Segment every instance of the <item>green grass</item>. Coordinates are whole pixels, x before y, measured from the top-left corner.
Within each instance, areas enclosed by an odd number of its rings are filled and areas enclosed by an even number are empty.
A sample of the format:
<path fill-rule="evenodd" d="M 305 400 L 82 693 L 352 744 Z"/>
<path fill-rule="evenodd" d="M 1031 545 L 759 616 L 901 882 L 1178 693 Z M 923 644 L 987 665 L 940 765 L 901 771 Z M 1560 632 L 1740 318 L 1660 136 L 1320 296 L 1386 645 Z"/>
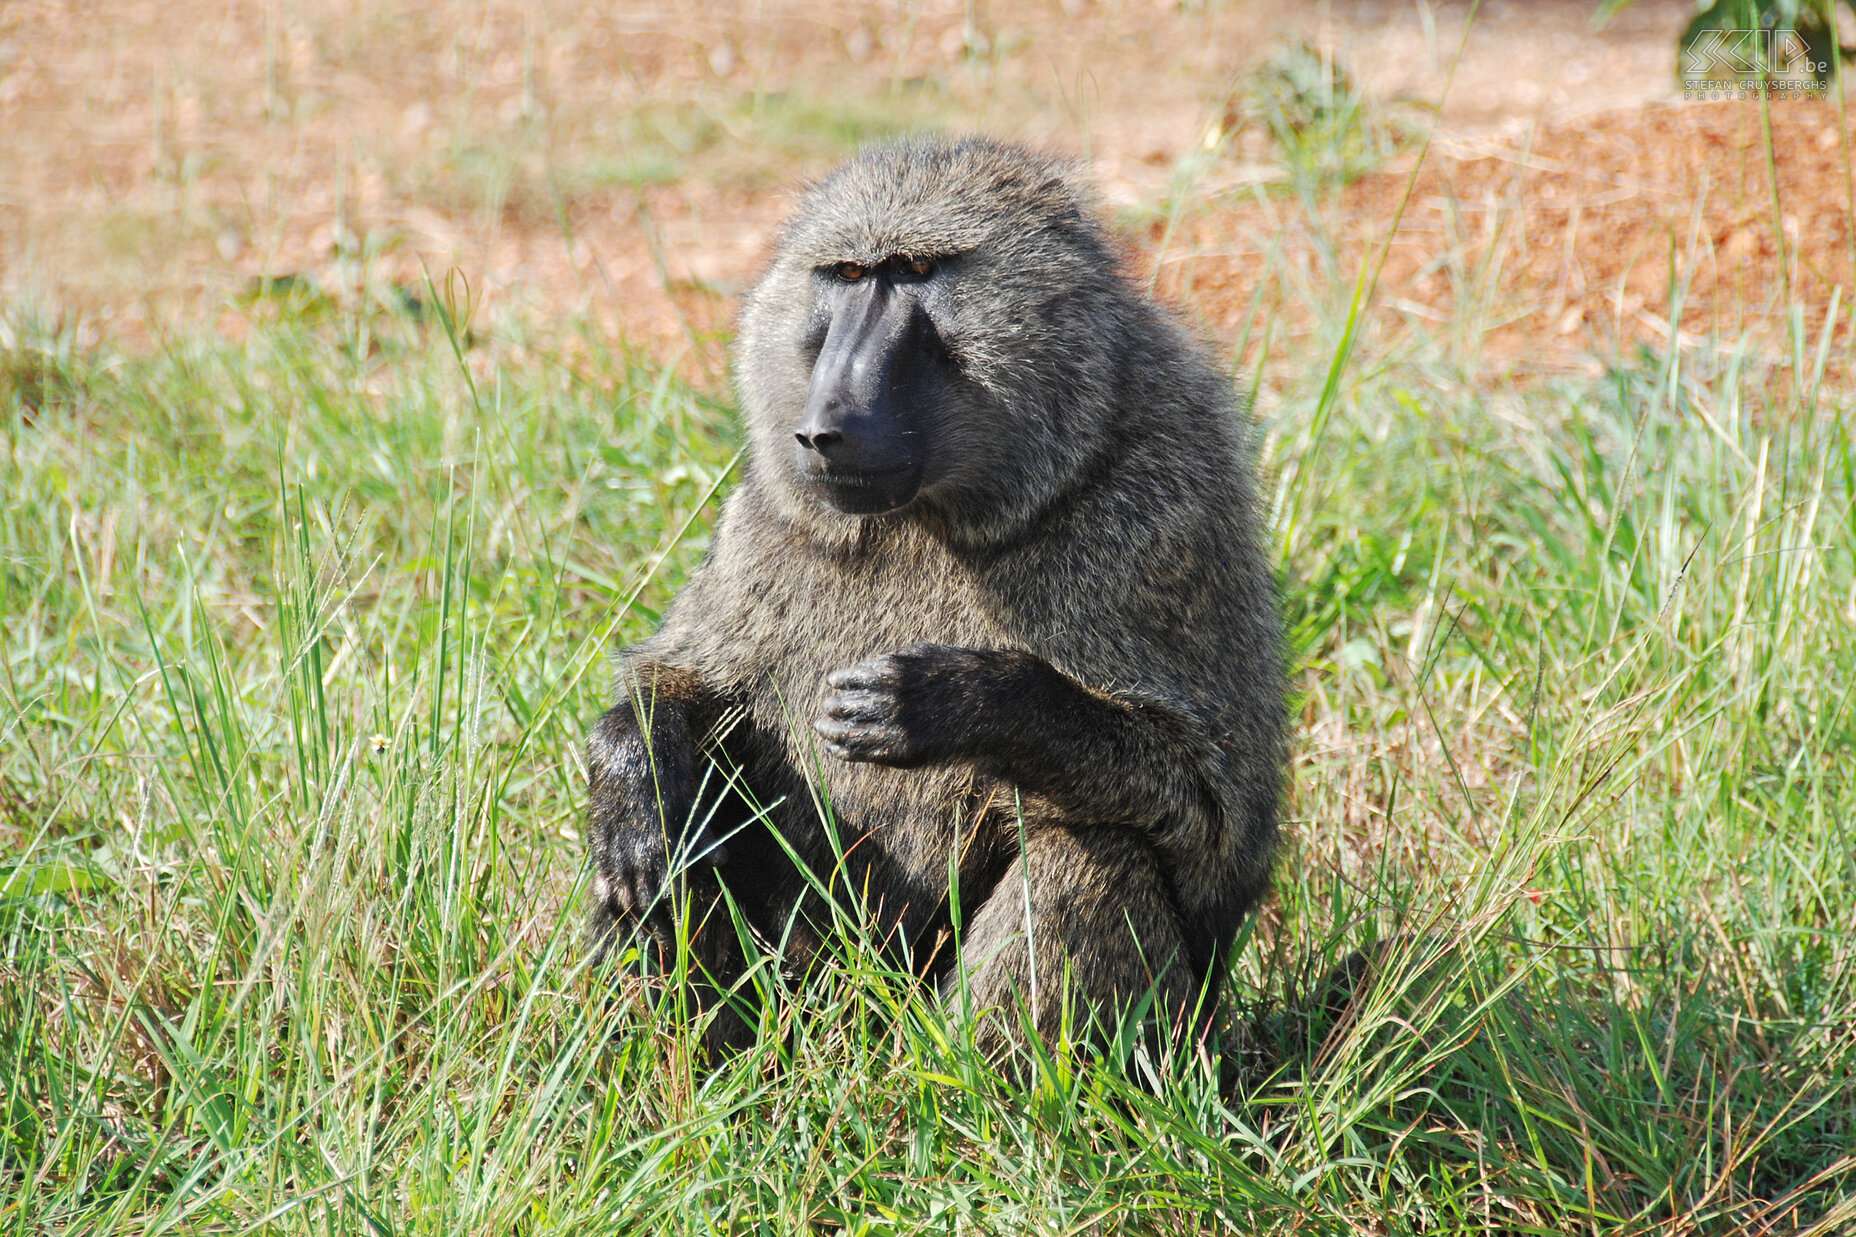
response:
<path fill-rule="evenodd" d="M 1155 1062 L 1135 1048 L 1083 1065 L 1059 1053 L 1002 1078 L 971 1050 L 964 1022 L 910 989 L 848 923 L 835 969 L 795 979 L 765 972 L 767 1031 L 757 1049 L 710 1072 L 693 1058 L 694 1029 L 638 982 L 584 973 L 581 735 L 605 703 L 604 650 L 643 635 L 699 555 L 738 440 L 725 405 L 587 333 L 526 337 L 512 324 L 461 356 L 439 322 L 338 310 L 260 323 L 244 346 L 185 336 L 150 357 L 120 356 L 14 319 L 0 363 L 0 1233 L 1161 1232 L 1461 1233 L 1846 1232 L 1856 1225 L 1856 709 L 1856 458 L 1843 405 L 1771 402 L 1779 384 L 1736 359 L 1629 358 L 1601 380 L 1475 385 L 1427 346 L 1367 351 L 1330 387 L 1322 365 L 1282 388 L 1266 433 L 1273 513 L 1299 675 L 1292 820 L 1274 899 L 1244 937 L 1231 980 L 1222 1058 Z M 1309 999 L 1344 956 L 1379 942 L 1385 965 L 1347 1011 Z M 1345 327 L 1337 312 L 1305 346 L 1332 356 Z"/>

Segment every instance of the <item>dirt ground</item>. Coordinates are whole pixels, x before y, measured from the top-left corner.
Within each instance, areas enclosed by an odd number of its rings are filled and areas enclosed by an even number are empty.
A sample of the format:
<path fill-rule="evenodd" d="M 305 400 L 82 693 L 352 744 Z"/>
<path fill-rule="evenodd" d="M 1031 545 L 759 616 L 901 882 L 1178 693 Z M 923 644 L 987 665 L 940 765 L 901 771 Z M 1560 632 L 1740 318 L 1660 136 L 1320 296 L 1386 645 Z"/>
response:
<path fill-rule="evenodd" d="M 798 184 L 871 136 L 906 128 L 982 129 L 1078 152 L 1130 234 L 1133 268 L 1231 347 L 1273 316 L 1292 334 L 1308 324 L 1307 273 L 1326 263 L 1347 283 L 1397 222 L 1374 305 L 1378 326 L 1393 333 L 1459 335 L 1474 363 L 1521 371 L 1588 368 L 1630 341 L 1701 347 L 1742 338 L 1781 362 L 1791 346 L 1783 306 L 1797 300 L 1813 345 L 1834 296 L 1847 312 L 1853 250 L 1847 129 L 1834 102 L 1683 102 L 1675 72 L 1675 38 L 1692 7 L 1683 0 L 1642 0 L 1596 31 L 1590 0 L 1488 0 L 1463 38 L 1469 4 L 1424 1 L 1287 6 L 1239 0 L 943 0 L 581 4 L 567 0 L 243 0 L 9 0 L 0 6 L 0 330 L 29 319 L 136 348 L 199 322 L 239 337 L 261 277 L 288 275 L 340 301 L 464 273 L 482 323 L 507 310 L 539 322 L 584 315 L 636 344 L 719 376 L 718 336 Z M 1246 117 L 1243 85 L 1266 60 L 1300 44 L 1341 67 L 1405 144 L 1345 189 L 1304 199 L 1283 188 L 1283 156 Z M 1411 138 L 1436 116 L 1436 133 L 1420 167 Z M 1768 121 L 1778 192 L 1766 176 Z"/>
<path fill-rule="evenodd" d="M 1740 351 L 1756 363 L 1784 368 L 1795 342 L 1783 306 L 1802 306 L 1798 342 L 1811 368 L 1833 304 L 1831 361 L 1846 365 L 1852 248 L 1846 159 L 1837 112 L 1831 105 L 1789 103 L 1769 113 L 1779 192 L 1775 214 L 1758 105 L 1721 102 L 1653 104 L 1544 125 L 1514 140 L 1444 141 L 1430 151 L 1414 182 L 1406 165 L 1369 175 L 1347 189 L 1334 215 L 1347 245 L 1337 265 L 1346 276 L 1374 256 L 1394 218 L 1399 217 L 1378 287 L 1377 315 L 1398 333 L 1452 336 L 1461 321 L 1480 325 L 1473 339 L 1455 340 L 1474 361 L 1514 374 L 1591 369 L 1637 343 L 1665 349 L 1673 335 L 1685 350 Z M 1213 335 L 1235 337 L 1269 308 L 1295 318 L 1280 286 L 1265 284 L 1258 298 L 1258 275 L 1272 244 L 1305 267 L 1317 266 L 1315 238 L 1274 211 L 1250 207 L 1206 213 L 1192 224 L 1182 251 L 1162 253 L 1163 288 L 1201 310 Z"/>

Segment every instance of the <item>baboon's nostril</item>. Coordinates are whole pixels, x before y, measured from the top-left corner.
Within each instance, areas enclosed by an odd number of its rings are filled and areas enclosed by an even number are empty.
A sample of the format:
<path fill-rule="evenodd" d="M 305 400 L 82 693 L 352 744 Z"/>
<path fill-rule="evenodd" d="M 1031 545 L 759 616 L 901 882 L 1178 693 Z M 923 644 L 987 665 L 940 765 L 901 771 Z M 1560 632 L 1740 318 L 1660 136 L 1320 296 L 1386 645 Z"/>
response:
<path fill-rule="evenodd" d="M 841 441 L 843 436 L 839 430 L 821 430 L 810 434 L 803 431 L 796 432 L 795 437 L 800 446 L 827 456 Z"/>

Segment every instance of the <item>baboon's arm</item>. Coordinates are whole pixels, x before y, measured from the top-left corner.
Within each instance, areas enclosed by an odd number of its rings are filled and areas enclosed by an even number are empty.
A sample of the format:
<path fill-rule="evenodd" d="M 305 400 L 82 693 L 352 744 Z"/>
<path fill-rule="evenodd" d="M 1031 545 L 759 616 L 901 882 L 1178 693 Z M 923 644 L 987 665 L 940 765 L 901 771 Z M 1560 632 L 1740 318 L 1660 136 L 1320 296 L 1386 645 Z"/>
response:
<path fill-rule="evenodd" d="M 1031 653 L 921 644 L 833 672 L 826 680 L 830 690 L 814 726 L 829 753 L 841 759 L 908 767 L 965 759 L 1047 801 L 1065 815 L 1087 824 L 1124 823 L 1148 831 L 1163 848 L 1205 854 L 1222 822 L 1220 752 L 1212 738 L 1177 710 L 1158 703 L 1145 704 L 1091 691 Z"/>
<path fill-rule="evenodd" d="M 632 663 L 622 669 L 620 702 L 602 716 L 589 737 L 587 759 L 590 795 L 589 832 L 597 872 L 595 928 L 617 919 L 645 916 L 660 897 L 672 872 L 695 862 L 723 862 L 727 856 L 696 809 L 703 763 L 698 746 L 721 709 L 718 697 L 695 673 L 651 663 Z"/>

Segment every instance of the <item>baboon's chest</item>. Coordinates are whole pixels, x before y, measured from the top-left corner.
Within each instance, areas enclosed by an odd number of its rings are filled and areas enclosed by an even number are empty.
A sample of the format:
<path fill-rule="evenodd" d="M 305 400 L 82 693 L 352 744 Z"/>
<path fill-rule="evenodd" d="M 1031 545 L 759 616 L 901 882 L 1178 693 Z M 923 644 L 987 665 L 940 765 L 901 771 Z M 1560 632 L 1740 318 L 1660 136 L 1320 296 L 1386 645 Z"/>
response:
<path fill-rule="evenodd" d="M 826 695 L 825 675 L 874 656 L 924 642 L 983 648 L 1025 647 L 1024 639 L 1006 628 L 976 579 L 948 556 L 917 546 L 833 564 L 834 572 L 803 572 L 767 580 L 753 607 L 744 636 L 756 662 L 747 701 L 757 729 L 781 747 L 787 767 L 801 771 L 831 803 L 835 817 L 875 849 L 894 851 L 893 861 L 906 868 L 928 867 L 946 874 L 947 844 L 957 836 L 970 838 L 986 812 L 994 790 L 964 767 L 901 769 L 843 762 L 816 752 L 811 725 Z"/>
<path fill-rule="evenodd" d="M 922 642 L 981 648 L 1025 647 L 1025 640 L 1002 623 L 999 606 L 973 574 L 933 542 L 920 541 L 874 549 L 851 560 L 806 564 L 812 569 L 766 579 L 752 605 L 748 638 L 764 703 L 782 702 L 787 710 L 802 711 L 808 723 L 823 696 L 825 676 L 833 670 Z"/>

